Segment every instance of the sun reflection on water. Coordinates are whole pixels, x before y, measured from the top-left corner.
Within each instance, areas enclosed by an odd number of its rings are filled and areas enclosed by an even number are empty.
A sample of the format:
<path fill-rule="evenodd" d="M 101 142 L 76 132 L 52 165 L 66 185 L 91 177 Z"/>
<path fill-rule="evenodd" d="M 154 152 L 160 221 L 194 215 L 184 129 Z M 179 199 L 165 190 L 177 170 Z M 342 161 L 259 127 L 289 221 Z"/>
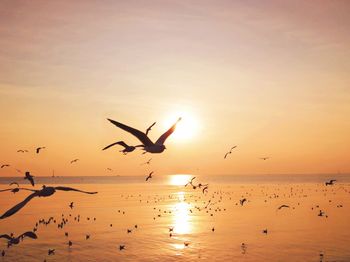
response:
<path fill-rule="evenodd" d="M 173 232 L 177 234 L 189 234 L 191 231 L 191 223 L 190 210 L 189 212 L 191 205 L 186 202 L 185 201 L 185 193 L 183 192 L 177 192 L 178 196 L 179 202 L 173 205 L 173 222 L 174 220 L 173 227 L 174 227 Z"/>

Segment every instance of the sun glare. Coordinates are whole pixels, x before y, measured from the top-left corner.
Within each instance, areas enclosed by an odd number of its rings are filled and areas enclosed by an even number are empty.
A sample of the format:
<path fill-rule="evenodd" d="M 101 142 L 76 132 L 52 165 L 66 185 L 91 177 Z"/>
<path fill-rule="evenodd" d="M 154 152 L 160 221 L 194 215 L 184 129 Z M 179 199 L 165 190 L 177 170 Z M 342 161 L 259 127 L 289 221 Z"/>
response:
<path fill-rule="evenodd" d="M 180 186 L 184 186 L 189 181 L 191 177 L 190 175 L 171 175 L 169 181 L 170 185 Z"/>
<path fill-rule="evenodd" d="M 181 111 L 174 113 L 169 116 L 167 116 L 165 121 L 164 122 L 164 129 L 168 128 L 174 124 L 179 117 L 181 117 L 181 121 L 178 123 L 174 132 L 171 137 L 173 139 L 180 140 L 184 140 L 192 138 L 195 136 L 198 130 L 198 123 L 196 117 L 194 117 L 191 113 L 182 111 Z"/>

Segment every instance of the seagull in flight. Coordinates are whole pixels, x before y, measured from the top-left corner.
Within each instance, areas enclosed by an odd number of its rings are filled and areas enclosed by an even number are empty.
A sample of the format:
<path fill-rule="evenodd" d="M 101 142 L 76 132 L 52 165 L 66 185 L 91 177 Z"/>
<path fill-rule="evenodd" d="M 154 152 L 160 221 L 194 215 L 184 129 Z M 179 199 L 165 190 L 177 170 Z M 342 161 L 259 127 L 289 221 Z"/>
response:
<path fill-rule="evenodd" d="M 38 155 L 41 150 L 47 148 L 45 147 L 37 147 L 36 150 L 36 152 Z"/>
<path fill-rule="evenodd" d="M 0 238 L 4 238 L 8 240 L 8 247 L 14 244 L 14 245 L 19 244 L 21 240 L 22 240 L 26 237 L 32 238 L 33 239 L 37 239 L 37 235 L 33 232 L 32 231 L 28 231 L 16 237 L 11 236 L 7 234 L 0 235 Z"/>
<path fill-rule="evenodd" d="M 151 126 L 148 127 L 145 134 L 147 135 L 145 136 L 147 136 L 149 132 L 150 132 L 152 128 L 156 123 L 155 121 Z"/>
<path fill-rule="evenodd" d="M 278 207 L 278 211 L 279 210 L 283 208 L 290 208 L 290 206 L 286 205 L 282 205 Z"/>
<path fill-rule="evenodd" d="M 270 157 L 261 157 L 260 159 L 265 161 L 266 160 L 270 159 L 268 158 Z"/>
<path fill-rule="evenodd" d="M 332 180 L 325 182 L 326 187 L 327 186 L 330 185 L 334 185 L 334 182 L 338 181 L 334 179 L 330 179 Z"/>
<path fill-rule="evenodd" d="M 143 165 L 148 164 L 149 165 L 152 159 L 151 157 L 147 162 L 140 164 Z"/>
<path fill-rule="evenodd" d="M 11 166 L 8 164 L 5 164 L 1 165 L 1 168 L 7 167 Z"/>
<path fill-rule="evenodd" d="M 120 145 L 124 147 L 124 149 L 119 151 L 122 152 L 125 156 L 128 153 L 133 152 L 136 148 L 135 146 L 131 146 L 127 145 L 124 141 L 120 141 L 113 143 L 109 145 L 102 149 L 103 150 L 105 150 L 115 145 Z"/>
<path fill-rule="evenodd" d="M 177 123 L 181 120 L 181 116 L 163 135 L 161 135 L 155 143 L 151 141 L 149 137 L 146 134 L 141 131 L 111 119 L 108 119 L 111 123 L 124 130 L 125 131 L 130 133 L 140 140 L 142 144 L 135 147 L 143 147 L 144 153 L 148 152 L 151 153 L 162 153 L 166 148 L 164 144 L 166 140 L 175 130 Z"/>
<path fill-rule="evenodd" d="M 224 155 L 224 159 L 226 159 L 227 156 L 232 153 L 232 150 L 238 146 L 234 146 L 232 147 L 231 147 L 230 151 L 229 151 Z"/>
<path fill-rule="evenodd" d="M 35 183 L 34 182 L 34 176 L 30 175 L 30 172 L 26 171 L 25 174 L 24 180 L 25 179 L 26 179 L 30 182 L 33 187 Z"/>
<path fill-rule="evenodd" d="M 152 174 L 154 173 L 152 170 L 151 174 L 150 172 L 145 181 L 147 181 L 152 178 Z"/>
<path fill-rule="evenodd" d="M 70 161 L 71 164 L 76 162 L 80 160 L 79 159 L 75 159 Z"/>
<path fill-rule="evenodd" d="M 16 151 L 19 153 L 25 153 L 29 151 L 27 150 L 23 150 L 21 149 Z"/>
<path fill-rule="evenodd" d="M 0 218 L 1 219 L 7 218 L 7 217 L 11 216 L 16 213 L 26 205 L 29 201 L 35 197 L 48 197 L 54 194 L 57 190 L 60 191 L 74 191 L 87 194 L 95 194 L 98 192 L 89 192 L 69 187 L 64 187 L 60 186 L 56 187 L 48 187 L 44 185 L 43 186 L 41 190 L 24 189 L 27 190 L 34 192 L 27 197 L 21 202 L 16 205 L 3 214 Z"/>

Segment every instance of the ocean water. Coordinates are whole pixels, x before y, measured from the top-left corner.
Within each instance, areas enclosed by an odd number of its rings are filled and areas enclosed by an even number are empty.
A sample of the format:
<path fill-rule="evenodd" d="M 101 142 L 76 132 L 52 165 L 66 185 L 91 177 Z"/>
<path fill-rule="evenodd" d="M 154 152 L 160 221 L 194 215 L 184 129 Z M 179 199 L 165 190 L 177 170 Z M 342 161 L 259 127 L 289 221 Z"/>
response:
<path fill-rule="evenodd" d="M 47 220 L 51 217 L 56 219 L 47 225 L 39 224 L 37 231 L 38 239 L 25 238 L 18 244 L 7 248 L 7 240 L 0 238 L 0 252 L 5 249 L 5 256 L 0 259 L 4 261 L 199 261 L 350 261 L 350 184 L 345 174 L 332 186 L 325 186 L 323 182 L 332 176 L 283 177 L 273 176 L 268 179 L 250 177 L 245 181 L 238 177 L 209 179 L 205 177 L 197 177 L 200 182 L 210 182 L 208 192 L 181 185 L 169 185 L 168 181 L 178 181 L 170 178 L 156 178 L 146 183 L 143 177 L 113 177 L 37 178 L 38 185 L 34 188 L 40 188 L 41 184 L 69 186 L 88 191 L 99 191 L 96 195 L 58 191 L 51 197 L 32 199 L 24 208 L 14 215 L 0 221 L 0 234 L 11 234 L 18 235 L 26 231 L 31 231 L 39 219 Z M 1 214 L 28 196 L 31 192 L 21 191 L 15 194 L 8 192 L 0 192 L 0 210 Z M 22 178 L 2 178 L 0 180 L 0 189 L 8 188 L 8 182 L 16 180 L 22 183 Z M 69 220 L 62 229 L 56 226 L 63 218 Z M 55 249 L 55 255 L 48 256 L 48 249 Z M 244 198 L 248 199 L 242 206 L 239 201 Z M 276 209 L 283 204 L 291 208 Z M 125 250 L 119 250 L 119 245 L 125 245 Z M 74 202 L 74 209 L 69 208 L 70 202 Z M 324 212 L 324 216 L 318 216 L 320 209 Z M 68 241 L 72 241 L 72 246 L 68 247 Z M 73 219 L 79 216 L 80 220 Z M 267 228 L 267 234 L 263 233 Z M 86 239 L 88 233 L 90 238 Z"/>

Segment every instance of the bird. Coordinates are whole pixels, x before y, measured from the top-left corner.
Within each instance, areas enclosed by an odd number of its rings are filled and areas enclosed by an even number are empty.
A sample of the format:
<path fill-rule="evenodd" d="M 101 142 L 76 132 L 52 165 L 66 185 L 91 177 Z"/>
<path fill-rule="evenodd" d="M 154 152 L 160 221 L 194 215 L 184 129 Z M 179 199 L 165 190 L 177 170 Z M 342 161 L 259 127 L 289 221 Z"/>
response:
<path fill-rule="evenodd" d="M 157 123 L 155 121 L 153 124 L 146 129 L 146 133 L 144 134 L 148 135 L 149 131 L 151 131 L 152 127 Z"/>
<path fill-rule="evenodd" d="M 266 160 L 270 159 L 268 158 L 270 157 L 261 157 L 260 159 L 265 161 Z"/>
<path fill-rule="evenodd" d="M 29 151 L 27 150 L 23 150 L 21 149 L 16 151 L 19 153 L 25 153 Z"/>
<path fill-rule="evenodd" d="M 48 251 L 48 255 L 54 255 L 55 253 L 55 249 L 49 249 Z"/>
<path fill-rule="evenodd" d="M 191 184 L 193 187 L 193 180 L 197 177 L 192 177 L 190 181 L 185 184 L 185 187 L 187 187 L 187 185 Z"/>
<path fill-rule="evenodd" d="M 177 123 L 181 120 L 181 116 L 165 133 L 161 135 L 155 143 L 151 141 L 149 137 L 144 133 L 141 131 L 111 119 L 108 119 L 111 123 L 122 129 L 127 132 L 131 133 L 133 135 L 141 141 L 142 145 L 138 145 L 135 147 L 142 147 L 145 152 L 143 153 L 162 153 L 166 148 L 164 144 L 166 140 L 175 130 Z"/>
<path fill-rule="evenodd" d="M 148 176 L 146 177 L 146 181 L 147 181 L 152 178 L 152 174 L 155 172 L 151 171 L 153 172 L 150 172 Z"/>
<path fill-rule="evenodd" d="M 45 147 L 37 147 L 36 149 L 36 153 L 39 154 L 41 150 L 47 148 Z"/>
<path fill-rule="evenodd" d="M 113 143 L 109 145 L 102 149 L 103 150 L 105 150 L 115 145 L 120 145 L 124 147 L 124 149 L 119 151 L 122 152 L 125 156 L 128 153 L 133 152 L 136 148 L 135 146 L 131 146 L 127 145 L 124 141 L 120 141 Z"/>
<path fill-rule="evenodd" d="M 29 201 L 35 197 L 48 197 L 54 194 L 57 190 L 62 191 L 74 191 L 89 194 L 95 194 L 98 192 L 89 192 L 69 187 L 64 187 L 60 186 L 54 187 L 50 187 L 43 185 L 42 189 L 41 190 L 37 190 L 25 189 L 34 192 L 31 194 L 22 201 L 4 213 L 0 218 L 1 219 L 7 218 L 7 217 L 11 216 L 16 213 L 26 205 Z"/>
<path fill-rule="evenodd" d="M 73 244 L 73 242 L 69 240 L 68 245 L 70 248 Z"/>
<path fill-rule="evenodd" d="M 266 230 L 265 228 L 262 232 L 262 233 L 267 234 L 268 232 L 267 228 Z"/>
<path fill-rule="evenodd" d="M 121 250 L 125 249 L 125 245 L 119 245 L 119 250 Z"/>
<path fill-rule="evenodd" d="M 240 205 L 243 206 L 243 204 L 248 200 L 245 198 L 238 200 L 240 201 Z"/>
<path fill-rule="evenodd" d="M 74 203 L 75 202 L 71 202 L 69 206 L 72 210 L 74 206 L 73 207 Z"/>
<path fill-rule="evenodd" d="M 286 205 L 282 205 L 278 207 L 278 211 L 279 210 L 283 208 L 290 208 L 290 206 Z"/>
<path fill-rule="evenodd" d="M 334 179 L 330 179 L 332 180 L 325 182 L 326 187 L 327 186 L 330 185 L 334 185 L 334 182 L 338 181 Z"/>
<path fill-rule="evenodd" d="M 231 147 L 230 151 L 229 151 L 224 155 L 224 159 L 226 159 L 227 156 L 232 153 L 232 150 L 238 146 L 234 146 L 232 147 Z"/>
<path fill-rule="evenodd" d="M 142 165 L 146 165 L 145 164 L 149 165 L 152 159 L 151 157 L 149 160 L 144 163 L 140 164 Z"/>
<path fill-rule="evenodd" d="M 10 186 L 13 185 L 17 185 L 18 188 L 19 186 L 20 185 L 16 182 L 12 182 L 8 185 Z"/>
<path fill-rule="evenodd" d="M 33 187 L 35 185 L 34 180 L 34 176 L 30 175 L 30 173 L 31 172 L 27 171 L 26 170 L 24 179 L 27 179 L 31 184 Z"/>
<path fill-rule="evenodd" d="M 203 194 L 206 192 L 208 192 L 208 186 L 205 186 L 202 190 Z"/>
<path fill-rule="evenodd" d="M 86 240 L 90 239 L 90 235 L 86 235 Z"/>
<path fill-rule="evenodd" d="M 11 166 L 8 164 L 5 164 L 1 165 L 1 168 L 7 167 Z"/>
<path fill-rule="evenodd" d="M 76 162 L 80 160 L 79 159 L 75 159 L 70 161 L 71 164 Z"/>
<path fill-rule="evenodd" d="M 7 234 L 0 235 L 0 238 L 4 238 L 8 240 L 8 246 L 10 246 L 14 244 L 16 245 L 17 244 L 26 237 L 28 237 L 33 239 L 37 239 L 37 235 L 33 232 L 32 231 L 28 231 L 16 237 L 11 236 Z"/>

